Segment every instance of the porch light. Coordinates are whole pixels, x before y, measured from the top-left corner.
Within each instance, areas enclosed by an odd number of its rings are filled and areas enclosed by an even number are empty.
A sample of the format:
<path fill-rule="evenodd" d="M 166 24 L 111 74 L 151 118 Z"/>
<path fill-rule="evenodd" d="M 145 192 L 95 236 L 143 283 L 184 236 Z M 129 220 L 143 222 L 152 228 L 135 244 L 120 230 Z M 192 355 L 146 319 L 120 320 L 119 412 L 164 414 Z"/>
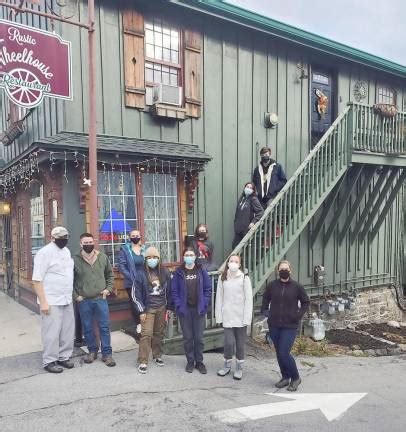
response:
<path fill-rule="evenodd" d="M 11 206 L 9 202 L 2 200 L 0 200 L 0 215 L 8 215 L 10 214 Z"/>

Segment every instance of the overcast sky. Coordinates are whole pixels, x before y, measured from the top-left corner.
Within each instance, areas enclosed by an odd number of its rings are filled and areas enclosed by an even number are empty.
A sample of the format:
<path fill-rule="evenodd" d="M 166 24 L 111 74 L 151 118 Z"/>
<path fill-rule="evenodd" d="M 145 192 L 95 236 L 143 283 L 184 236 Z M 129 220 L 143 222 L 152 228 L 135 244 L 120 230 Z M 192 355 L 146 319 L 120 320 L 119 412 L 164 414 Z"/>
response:
<path fill-rule="evenodd" d="M 244 8 L 331 39 L 393 61 L 406 66 L 406 0 L 227 0 L 227 2 L 235 4 Z"/>

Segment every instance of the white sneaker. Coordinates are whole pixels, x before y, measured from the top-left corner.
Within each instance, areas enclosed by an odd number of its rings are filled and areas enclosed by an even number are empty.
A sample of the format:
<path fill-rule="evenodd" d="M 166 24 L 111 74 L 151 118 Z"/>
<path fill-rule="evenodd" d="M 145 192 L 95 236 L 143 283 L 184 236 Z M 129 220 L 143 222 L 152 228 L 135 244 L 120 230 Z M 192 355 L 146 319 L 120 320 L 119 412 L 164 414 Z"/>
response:
<path fill-rule="evenodd" d="M 155 358 L 154 361 L 156 364 L 156 365 L 161 367 L 165 365 L 164 361 L 160 358 Z"/>
<path fill-rule="evenodd" d="M 137 324 L 136 329 L 136 333 L 141 334 L 141 328 L 142 330 L 141 324 Z"/>
<path fill-rule="evenodd" d="M 141 363 L 138 367 L 138 372 L 142 374 L 146 374 L 147 372 L 147 364 Z"/>

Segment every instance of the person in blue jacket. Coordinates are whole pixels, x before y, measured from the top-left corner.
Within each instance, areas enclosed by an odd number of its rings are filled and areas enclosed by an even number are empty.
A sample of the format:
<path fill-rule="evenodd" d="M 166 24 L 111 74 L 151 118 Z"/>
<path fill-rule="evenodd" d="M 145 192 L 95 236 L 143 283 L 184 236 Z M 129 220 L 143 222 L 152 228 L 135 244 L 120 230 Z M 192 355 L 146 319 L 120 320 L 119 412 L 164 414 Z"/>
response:
<path fill-rule="evenodd" d="M 139 313 L 131 297 L 131 291 L 135 281 L 138 277 L 140 273 L 144 273 L 144 263 L 145 247 L 142 243 L 141 235 L 139 230 L 134 229 L 130 232 L 129 237 L 130 242 L 129 242 L 122 246 L 118 258 L 118 268 L 124 279 L 124 287 L 126 290 L 128 295 L 131 313 L 135 324 L 137 337 L 139 337 L 141 333 L 141 327 Z"/>
<path fill-rule="evenodd" d="M 185 354 L 187 359 L 186 372 L 192 373 L 195 367 L 200 373 L 206 374 L 207 370 L 203 362 L 203 351 L 204 347 L 203 336 L 205 325 L 205 318 L 211 299 L 211 291 L 212 293 L 211 281 L 207 271 L 196 263 L 196 255 L 193 247 L 187 247 L 184 252 L 183 258 L 185 263 L 177 269 L 173 276 L 171 288 L 172 298 L 176 313 L 179 318 L 182 328 Z"/>

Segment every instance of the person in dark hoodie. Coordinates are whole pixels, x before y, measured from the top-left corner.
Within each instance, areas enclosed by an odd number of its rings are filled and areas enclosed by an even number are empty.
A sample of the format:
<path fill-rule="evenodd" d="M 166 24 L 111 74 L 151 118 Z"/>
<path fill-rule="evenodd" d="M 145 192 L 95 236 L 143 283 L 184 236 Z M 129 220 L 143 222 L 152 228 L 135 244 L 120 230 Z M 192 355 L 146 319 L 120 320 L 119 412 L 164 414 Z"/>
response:
<path fill-rule="evenodd" d="M 193 247 L 187 247 L 184 252 L 184 264 L 177 269 L 173 276 L 171 287 L 172 298 L 176 313 L 179 318 L 182 328 L 185 354 L 187 359 L 186 372 L 192 373 L 195 367 L 200 373 L 206 374 L 207 370 L 203 362 L 203 352 L 204 346 L 203 337 L 203 333 L 205 326 L 205 318 L 211 299 L 211 293 L 212 291 L 210 278 L 206 270 L 196 263 L 196 255 Z"/>
<path fill-rule="evenodd" d="M 260 151 L 260 163 L 254 170 L 252 179 L 257 191 L 259 201 L 264 209 L 268 206 L 287 182 L 287 178 L 281 165 L 271 158 L 271 149 L 267 147 L 263 147 Z"/>
<path fill-rule="evenodd" d="M 118 268 L 124 279 L 124 288 L 126 289 L 129 300 L 130 309 L 136 328 L 136 336 L 139 337 L 141 333 L 141 325 L 138 311 L 133 301 L 132 302 L 131 292 L 134 282 L 140 274 L 144 272 L 144 260 L 145 248 L 142 242 L 141 235 L 139 230 L 134 229 L 130 232 L 129 237 L 130 242 L 122 246 L 118 258 Z"/>
<path fill-rule="evenodd" d="M 309 299 L 302 285 L 291 279 L 291 264 L 287 261 L 280 261 L 277 267 L 279 277 L 268 284 L 264 292 L 261 312 L 268 317 L 268 323 L 270 327 L 270 336 L 275 348 L 278 362 L 282 377 L 275 385 L 279 389 L 287 386 L 287 390 L 292 391 L 296 391 L 301 382 L 296 363 L 293 357 L 290 353 L 296 337 L 299 323 L 309 306 Z"/>
<path fill-rule="evenodd" d="M 132 299 L 137 308 L 140 315 L 141 327 L 141 337 L 139 342 L 138 367 L 138 371 L 143 374 L 147 372 L 149 357 L 152 348 L 153 361 L 156 365 L 161 367 L 165 365 L 162 359 L 162 341 L 165 333 L 166 317 L 167 309 L 171 309 L 170 291 L 171 281 L 171 277 L 169 271 L 161 265 L 159 251 L 154 247 L 150 245 L 145 252 L 145 268 L 144 272 L 138 274 L 132 289 Z"/>
<path fill-rule="evenodd" d="M 233 250 L 248 232 L 263 215 L 264 211 L 257 197 L 255 185 L 250 182 L 245 184 L 243 192 L 237 204 L 234 221 L 234 237 L 232 245 Z"/>
<path fill-rule="evenodd" d="M 196 263 L 208 271 L 212 271 L 216 269 L 216 266 L 213 261 L 214 248 L 213 243 L 209 238 L 208 228 L 207 225 L 201 223 L 197 225 L 192 243 L 196 256 Z"/>

